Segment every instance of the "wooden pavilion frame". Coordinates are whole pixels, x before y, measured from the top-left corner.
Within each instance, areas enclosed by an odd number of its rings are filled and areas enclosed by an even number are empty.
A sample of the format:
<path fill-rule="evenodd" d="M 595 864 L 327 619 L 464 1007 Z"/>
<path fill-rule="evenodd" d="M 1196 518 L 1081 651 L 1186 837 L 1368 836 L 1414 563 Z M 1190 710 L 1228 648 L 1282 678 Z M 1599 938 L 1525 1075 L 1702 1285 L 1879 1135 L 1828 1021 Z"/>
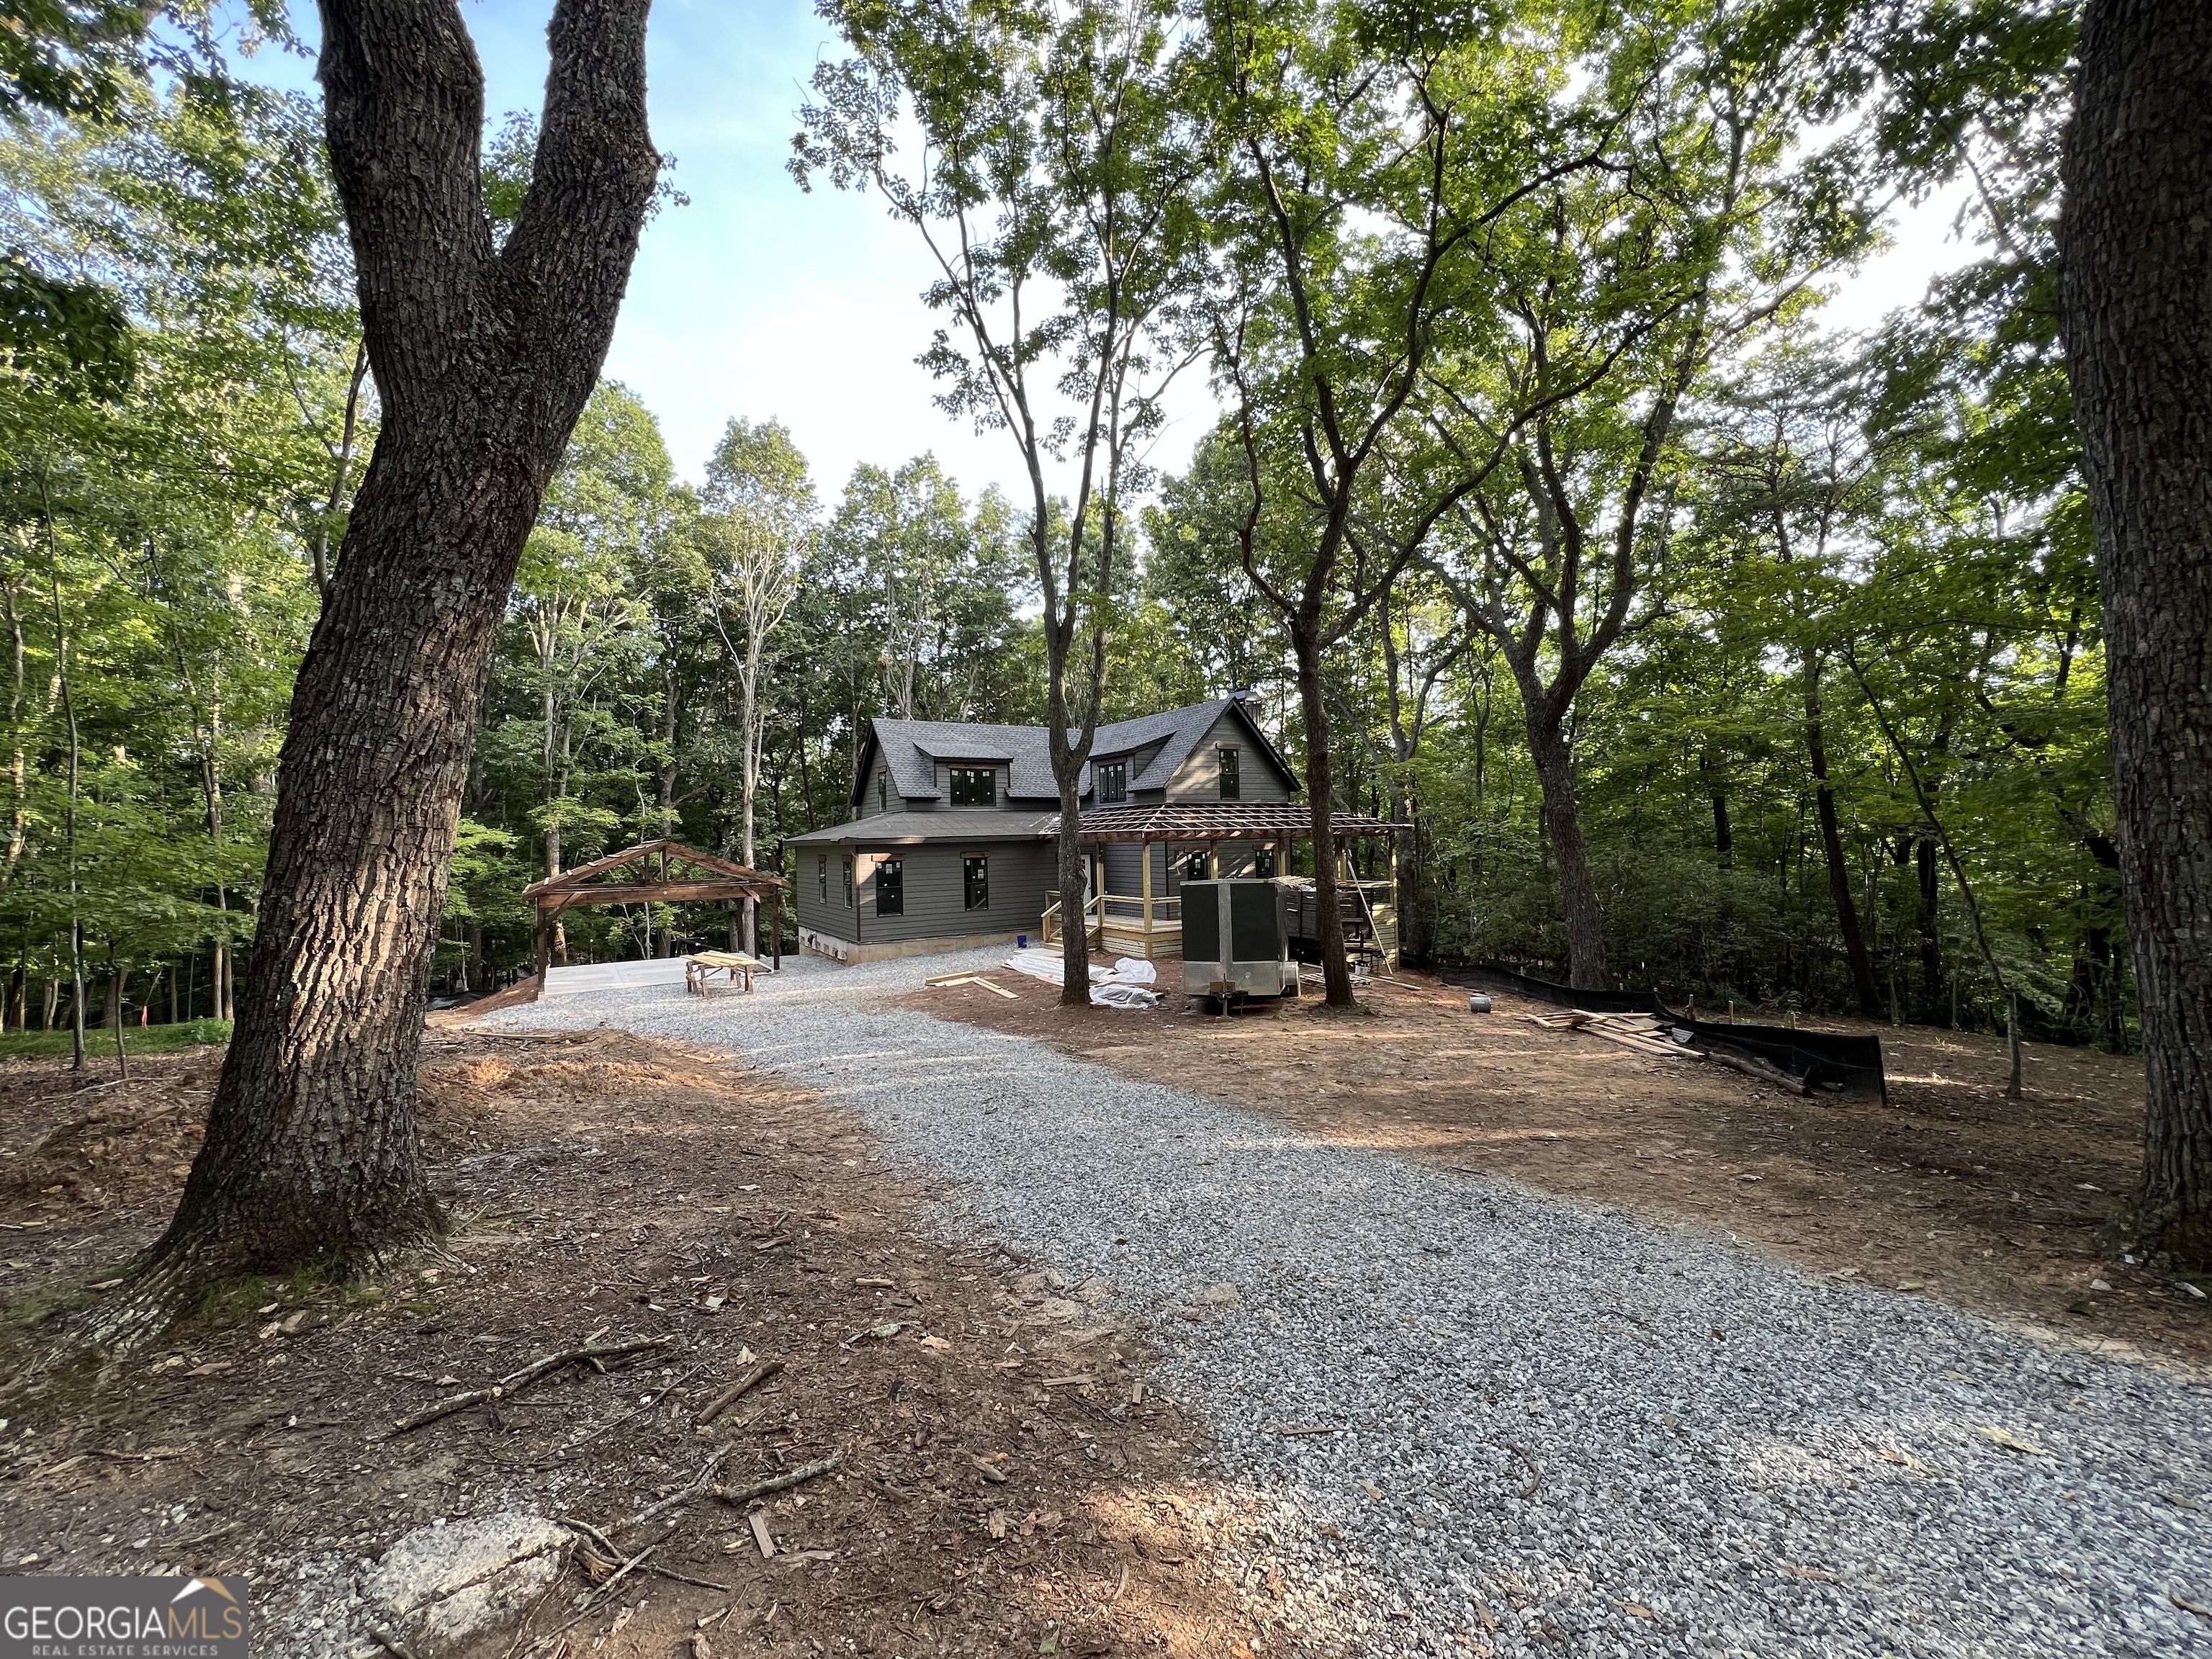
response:
<path fill-rule="evenodd" d="M 781 895 L 790 884 L 784 879 L 669 839 L 647 841 L 537 882 L 524 890 L 523 896 L 538 907 L 533 960 L 541 981 L 550 964 L 552 933 L 556 921 L 565 909 L 625 903 L 754 899 L 769 911 L 774 963 L 781 965 Z"/>
<path fill-rule="evenodd" d="M 1079 843 L 1143 843 L 1141 892 L 1133 896 L 1104 892 L 1103 879 L 1085 905 L 1085 929 L 1097 948 L 1146 958 L 1182 953 L 1180 900 L 1155 893 L 1149 844 L 1160 842 L 1206 852 L 1218 873 L 1218 849 L 1223 843 L 1258 843 L 1276 852 L 1280 869 L 1287 870 L 1291 842 L 1314 838 L 1310 808 L 1294 802 L 1188 802 L 1107 808 L 1081 814 L 1076 831 Z M 1397 896 L 1395 873 L 1385 882 L 1362 882 L 1351 872 L 1347 845 L 1353 839 L 1389 837 L 1411 826 L 1361 815 L 1333 812 L 1330 829 L 1340 854 L 1339 886 L 1346 894 L 1356 894 L 1373 927 L 1376 947 L 1392 965 L 1397 956 Z M 1049 892 L 1042 931 L 1048 944 L 1059 937 L 1060 895 Z M 1041 832 L 1047 839 L 1058 839 L 1060 818 L 1045 823 Z"/>

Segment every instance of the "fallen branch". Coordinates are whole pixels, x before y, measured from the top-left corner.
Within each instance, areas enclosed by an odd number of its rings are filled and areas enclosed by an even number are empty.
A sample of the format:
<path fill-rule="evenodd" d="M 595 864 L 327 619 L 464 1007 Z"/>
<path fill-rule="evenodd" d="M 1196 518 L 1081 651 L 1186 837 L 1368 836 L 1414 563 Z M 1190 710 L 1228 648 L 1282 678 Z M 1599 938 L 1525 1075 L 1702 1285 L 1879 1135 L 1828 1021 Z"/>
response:
<path fill-rule="evenodd" d="M 569 1363 L 598 1361 L 666 1346 L 676 1340 L 669 1335 L 602 1346 L 587 1342 L 584 1346 L 538 1359 L 491 1386 L 453 1395 L 397 1422 L 386 1437 L 394 1437 L 473 1406 L 501 1400 Z"/>
<path fill-rule="evenodd" d="M 615 1524 L 614 1530 L 617 1532 L 641 1525 L 659 1515 L 678 1507 L 708 1492 L 720 1466 L 735 1448 L 726 1445 L 711 1456 L 694 1480 L 688 1486 L 649 1505 L 634 1516 Z"/>
<path fill-rule="evenodd" d="M 1803 1080 L 1757 1057 L 1735 1052 L 1721 1046 L 1703 1050 L 1709 1060 L 1756 1079 L 1776 1085 L 1800 1097 L 1810 1097 L 1811 1086 Z"/>
<path fill-rule="evenodd" d="M 783 1370 L 783 1361 L 769 1359 L 757 1365 L 721 1393 L 714 1396 L 694 1415 L 694 1425 L 709 1425 L 727 1407 L 758 1385 Z"/>
<path fill-rule="evenodd" d="M 740 1488 L 731 1488 L 715 1485 L 707 1489 L 717 1498 L 734 1505 L 738 1505 L 791 1489 L 838 1468 L 842 1462 L 841 1455 L 834 1454 L 826 1459 Z"/>

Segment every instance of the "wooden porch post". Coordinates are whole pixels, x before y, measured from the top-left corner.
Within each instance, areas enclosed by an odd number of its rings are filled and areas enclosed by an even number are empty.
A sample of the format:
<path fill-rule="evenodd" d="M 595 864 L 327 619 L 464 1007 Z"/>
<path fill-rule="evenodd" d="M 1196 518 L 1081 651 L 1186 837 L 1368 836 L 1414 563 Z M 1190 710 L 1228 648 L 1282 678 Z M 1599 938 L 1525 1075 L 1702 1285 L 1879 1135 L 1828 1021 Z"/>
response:
<path fill-rule="evenodd" d="M 1399 878 L 1399 862 L 1395 838 L 1386 841 L 1387 860 L 1390 873 L 1390 911 L 1392 921 L 1392 947 L 1386 959 L 1388 971 L 1396 972 L 1400 965 L 1400 949 L 1402 940 L 1402 913 Z"/>
<path fill-rule="evenodd" d="M 1141 887 L 1143 928 L 1145 939 L 1145 957 L 1148 962 L 1153 959 L 1154 951 L 1153 933 L 1154 921 L 1153 882 L 1151 856 L 1152 842 L 1139 842 L 1142 872 Z"/>

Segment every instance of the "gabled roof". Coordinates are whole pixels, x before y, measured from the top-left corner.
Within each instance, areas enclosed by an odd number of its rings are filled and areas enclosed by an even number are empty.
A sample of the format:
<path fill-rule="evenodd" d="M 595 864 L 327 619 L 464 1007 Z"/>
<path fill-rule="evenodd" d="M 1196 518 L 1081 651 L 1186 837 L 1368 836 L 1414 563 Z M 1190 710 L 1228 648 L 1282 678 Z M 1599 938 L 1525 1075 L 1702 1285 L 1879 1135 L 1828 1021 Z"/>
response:
<path fill-rule="evenodd" d="M 1056 798 L 1046 727 L 878 719 L 872 723 L 850 800 L 859 804 L 873 775 L 879 754 L 902 797 L 912 799 L 939 799 L 934 762 L 988 761 L 1007 763 L 1009 799 L 1048 800 Z M 1127 780 L 1130 788 L 1163 788 L 1221 716 L 1232 712 L 1295 790 L 1299 786 L 1296 773 L 1261 730 L 1247 708 L 1235 698 L 1224 698 L 1099 726 L 1092 747 L 1093 762 L 1132 754 L 1153 744 L 1161 745 L 1140 774 Z"/>
<path fill-rule="evenodd" d="M 666 838 L 643 842 L 529 884 L 521 896 L 555 907 L 725 896 L 769 899 L 789 884 L 778 877 Z"/>

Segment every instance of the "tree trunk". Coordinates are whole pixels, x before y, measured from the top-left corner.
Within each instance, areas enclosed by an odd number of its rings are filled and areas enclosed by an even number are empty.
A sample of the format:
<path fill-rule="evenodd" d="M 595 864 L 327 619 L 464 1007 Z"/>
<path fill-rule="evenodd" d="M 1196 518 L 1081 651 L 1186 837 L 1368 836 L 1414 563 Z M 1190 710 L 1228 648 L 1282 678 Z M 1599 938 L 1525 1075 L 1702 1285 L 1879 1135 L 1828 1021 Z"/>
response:
<path fill-rule="evenodd" d="M 1872 1018 L 1880 1016 L 1880 1001 L 1871 961 L 1852 896 L 1834 797 L 1829 784 L 1818 664 L 1808 660 L 1805 669 L 1806 742 L 1815 791 L 1816 809 L 1827 874 L 1827 881 L 1855 992 L 1862 1015 Z"/>
<path fill-rule="evenodd" d="M 1337 850 L 1333 831 L 1333 784 L 1329 750 L 1330 728 L 1325 708 L 1318 629 L 1294 622 L 1291 635 L 1302 712 L 1307 738 L 1306 780 L 1314 854 L 1316 941 L 1323 973 L 1326 1006 L 1348 1008 L 1355 1006 L 1345 944 L 1336 867 Z"/>
<path fill-rule="evenodd" d="M 1941 1018 L 1945 995 L 1939 927 L 1939 894 L 1936 842 L 1925 836 L 1917 839 L 1914 854 L 1917 890 L 1917 920 L 1919 939 L 1923 1018 L 1932 1024 Z"/>
<path fill-rule="evenodd" d="M 644 119 L 645 0 L 558 0 L 550 28 L 550 65 L 532 189 L 504 251 L 495 253 L 479 192 L 483 79 L 456 0 L 324 0 L 323 80 L 331 157 L 351 232 L 364 326 L 385 419 L 292 699 L 251 971 L 200 1152 L 177 1214 L 127 1294 L 103 1310 L 105 1332 L 128 1332 L 207 1274 L 316 1264 L 350 1272 L 434 1239 L 442 1222 L 424 1177 L 415 1121 L 415 1069 L 432 959 L 474 735 L 508 590 L 543 492 L 602 364 L 659 163 Z"/>
<path fill-rule="evenodd" d="M 2076 107 L 2063 168 L 2062 312 L 2092 508 L 2103 595 L 2119 849 L 2147 1062 L 2147 1132 L 2136 1223 L 2143 1247 L 2193 1262 L 2212 1261 L 2212 9 L 2197 0 L 2092 0 L 2083 22 Z"/>
<path fill-rule="evenodd" d="M 1724 871 L 1733 869 L 1734 850 L 1732 828 L 1727 797 L 1724 790 L 1709 784 L 1709 798 L 1713 822 L 1717 867 Z M 1713 775 L 1709 757 L 1700 757 L 1699 773 L 1710 781 Z"/>
<path fill-rule="evenodd" d="M 1570 984 L 1577 988 L 1610 988 L 1605 958 L 1602 909 L 1589 867 L 1579 821 L 1571 751 L 1558 717 L 1546 712 L 1541 697 L 1528 699 L 1528 727 L 1532 757 L 1541 790 L 1541 814 L 1547 843 L 1553 855 L 1570 951 Z"/>

